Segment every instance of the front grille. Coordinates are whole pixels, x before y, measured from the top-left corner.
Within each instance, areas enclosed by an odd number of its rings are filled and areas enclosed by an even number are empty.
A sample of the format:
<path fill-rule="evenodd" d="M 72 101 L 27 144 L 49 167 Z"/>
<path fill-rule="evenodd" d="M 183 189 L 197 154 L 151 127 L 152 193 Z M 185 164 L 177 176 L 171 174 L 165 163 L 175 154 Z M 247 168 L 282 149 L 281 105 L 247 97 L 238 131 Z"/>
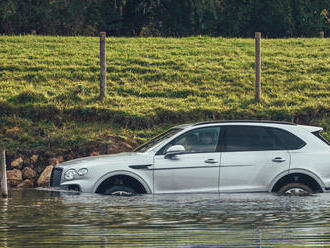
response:
<path fill-rule="evenodd" d="M 50 187 L 59 187 L 60 185 L 62 173 L 63 169 L 62 168 L 54 167 L 51 174 L 50 181 Z"/>

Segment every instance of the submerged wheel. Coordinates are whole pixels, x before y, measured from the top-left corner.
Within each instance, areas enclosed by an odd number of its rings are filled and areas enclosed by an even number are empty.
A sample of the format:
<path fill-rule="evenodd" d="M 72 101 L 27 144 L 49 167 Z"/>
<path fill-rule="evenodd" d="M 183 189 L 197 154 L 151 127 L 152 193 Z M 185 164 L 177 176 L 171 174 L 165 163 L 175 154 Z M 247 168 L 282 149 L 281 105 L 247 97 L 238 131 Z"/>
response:
<path fill-rule="evenodd" d="M 127 186 L 112 186 L 104 192 L 105 195 L 109 195 L 124 196 L 132 196 L 136 194 L 136 192 L 131 188 Z"/>
<path fill-rule="evenodd" d="M 308 186 L 304 184 L 300 183 L 292 183 L 285 185 L 280 188 L 278 192 L 278 193 L 288 195 L 308 195 L 314 193 L 312 189 Z"/>

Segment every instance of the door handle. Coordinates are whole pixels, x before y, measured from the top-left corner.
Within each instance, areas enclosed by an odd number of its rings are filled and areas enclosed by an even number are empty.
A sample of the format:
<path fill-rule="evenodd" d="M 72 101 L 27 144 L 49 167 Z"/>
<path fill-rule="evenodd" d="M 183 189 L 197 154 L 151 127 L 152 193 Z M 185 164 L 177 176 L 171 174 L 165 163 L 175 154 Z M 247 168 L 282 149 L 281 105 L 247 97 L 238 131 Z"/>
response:
<path fill-rule="evenodd" d="M 287 160 L 281 157 L 277 157 L 271 160 L 274 162 L 281 163 L 286 161 Z"/>
<path fill-rule="evenodd" d="M 213 159 L 208 159 L 203 162 L 207 163 L 211 163 L 209 164 L 218 163 L 218 162 Z"/>

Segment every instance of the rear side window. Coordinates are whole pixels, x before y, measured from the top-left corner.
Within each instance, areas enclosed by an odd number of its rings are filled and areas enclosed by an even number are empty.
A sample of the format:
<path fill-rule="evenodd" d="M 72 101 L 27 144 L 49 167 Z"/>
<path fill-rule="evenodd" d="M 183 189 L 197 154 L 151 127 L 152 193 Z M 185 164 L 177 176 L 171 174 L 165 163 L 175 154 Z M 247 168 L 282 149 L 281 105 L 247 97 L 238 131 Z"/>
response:
<path fill-rule="evenodd" d="M 274 138 L 270 128 L 265 127 L 247 126 L 227 126 L 224 130 L 222 139 L 224 144 L 221 144 L 222 150 L 227 152 L 242 151 L 254 151 L 275 150 L 282 150 L 283 148 L 280 143 L 278 139 Z"/>
<path fill-rule="evenodd" d="M 243 151 L 256 151 L 279 150 L 296 150 L 302 148 L 306 143 L 299 138 L 292 134 L 286 131 L 281 129 L 268 127 L 250 126 L 226 126 L 223 131 L 220 143 L 221 150 L 226 152 Z"/>
<path fill-rule="evenodd" d="M 315 131 L 317 132 L 312 132 L 312 134 L 313 134 L 325 143 L 330 146 L 330 144 L 326 139 L 321 136 L 320 131 Z"/>
<path fill-rule="evenodd" d="M 276 128 L 272 128 L 272 132 L 275 136 L 277 140 L 279 140 L 284 149 L 289 150 L 296 150 L 300 149 L 306 145 L 306 143 L 302 140 L 296 136 L 289 132 L 281 129 Z"/>

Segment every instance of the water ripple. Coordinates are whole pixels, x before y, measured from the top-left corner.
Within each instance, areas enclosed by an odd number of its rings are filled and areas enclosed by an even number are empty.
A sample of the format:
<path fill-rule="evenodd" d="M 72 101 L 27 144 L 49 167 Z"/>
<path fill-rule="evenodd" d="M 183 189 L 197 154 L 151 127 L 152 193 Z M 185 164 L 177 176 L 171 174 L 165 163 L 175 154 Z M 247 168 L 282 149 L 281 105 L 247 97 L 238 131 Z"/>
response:
<path fill-rule="evenodd" d="M 9 199 L 0 199 L 0 247 L 300 247 L 305 246 L 318 247 L 330 247 L 330 194 L 318 194 L 313 196 L 299 197 L 287 197 L 270 194 L 207 194 L 147 195 L 132 197 L 116 197 L 93 194 L 72 194 L 42 190 L 13 190 L 10 195 Z"/>

